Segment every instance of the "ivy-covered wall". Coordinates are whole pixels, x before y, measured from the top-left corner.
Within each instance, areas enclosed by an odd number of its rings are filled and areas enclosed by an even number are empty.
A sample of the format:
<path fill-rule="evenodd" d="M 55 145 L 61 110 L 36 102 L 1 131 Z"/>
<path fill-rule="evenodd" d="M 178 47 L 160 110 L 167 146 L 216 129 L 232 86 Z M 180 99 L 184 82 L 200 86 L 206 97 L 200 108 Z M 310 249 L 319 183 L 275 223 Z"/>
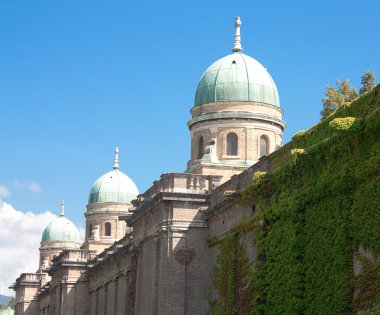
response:
<path fill-rule="evenodd" d="M 292 141 L 269 157 L 277 169 L 271 173 L 256 173 L 251 185 L 242 192 L 240 202 L 245 205 L 255 205 L 255 212 L 234 228 L 226 238 L 210 241 L 210 246 L 216 246 L 220 249 L 214 276 L 214 286 L 217 293 L 217 299 L 209 299 L 212 314 L 380 314 L 377 306 L 380 301 L 380 266 L 378 258 L 380 254 L 380 86 L 353 102 L 345 106 L 309 130 L 300 132 L 293 137 Z M 248 262 L 245 246 L 256 246 L 257 256 L 254 261 Z M 251 231 L 254 236 L 254 244 L 246 244 L 243 237 Z"/>

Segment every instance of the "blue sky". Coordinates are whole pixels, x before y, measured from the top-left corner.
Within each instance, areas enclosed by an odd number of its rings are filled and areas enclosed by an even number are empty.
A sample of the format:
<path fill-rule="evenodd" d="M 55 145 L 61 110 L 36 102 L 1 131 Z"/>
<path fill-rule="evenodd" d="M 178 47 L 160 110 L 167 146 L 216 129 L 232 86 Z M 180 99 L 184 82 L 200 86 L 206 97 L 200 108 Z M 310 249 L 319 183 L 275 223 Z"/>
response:
<path fill-rule="evenodd" d="M 3 188 L 3 200 L 19 210 L 39 213 L 48 210 L 58 213 L 61 199 L 65 199 L 66 215 L 79 226 L 84 226 L 84 211 L 91 185 L 98 177 L 112 168 L 114 146 L 120 146 L 120 168 L 133 179 L 142 193 L 163 173 L 184 171 L 189 156 L 190 138 L 186 123 L 189 119 L 197 82 L 206 68 L 213 62 L 231 52 L 233 41 L 235 15 L 240 15 L 242 20 L 242 43 L 245 53 L 257 59 L 269 70 L 277 85 L 287 127 L 284 138 L 286 143 L 299 129 L 306 129 L 319 121 L 319 113 L 326 84 L 334 85 L 336 79 L 348 79 L 359 88 L 361 74 L 370 68 L 380 77 L 379 55 L 380 1 L 237 1 L 77 1 L 20 1 L 2 0 L 0 6 L 0 113 L 1 117 L 0 184 Z"/>

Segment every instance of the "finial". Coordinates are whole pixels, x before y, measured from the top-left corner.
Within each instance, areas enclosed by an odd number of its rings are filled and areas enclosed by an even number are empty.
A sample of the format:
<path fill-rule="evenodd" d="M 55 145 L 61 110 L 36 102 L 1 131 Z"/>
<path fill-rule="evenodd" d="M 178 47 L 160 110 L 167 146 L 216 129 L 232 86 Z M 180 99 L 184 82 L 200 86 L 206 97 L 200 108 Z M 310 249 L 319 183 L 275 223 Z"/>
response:
<path fill-rule="evenodd" d="M 115 152 L 115 157 L 114 162 L 113 169 L 119 169 L 119 163 L 118 154 L 119 150 L 118 147 L 116 147 Z"/>
<path fill-rule="evenodd" d="M 60 216 L 64 216 L 64 200 L 62 200 L 61 203 L 61 207 Z"/>
<path fill-rule="evenodd" d="M 243 50 L 241 46 L 241 40 L 240 31 L 241 21 L 239 16 L 236 17 L 235 26 L 235 31 L 234 42 L 234 46 L 232 50 L 234 52 L 240 52 Z"/>

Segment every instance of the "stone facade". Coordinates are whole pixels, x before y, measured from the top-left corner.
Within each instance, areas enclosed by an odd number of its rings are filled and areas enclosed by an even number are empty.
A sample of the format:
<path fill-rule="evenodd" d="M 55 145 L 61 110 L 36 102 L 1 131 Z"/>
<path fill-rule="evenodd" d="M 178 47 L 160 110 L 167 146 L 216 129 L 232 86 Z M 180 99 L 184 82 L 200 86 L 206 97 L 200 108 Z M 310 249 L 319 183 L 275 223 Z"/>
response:
<path fill-rule="evenodd" d="M 39 264 L 39 268 L 37 272 L 43 272 L 50 268 L 52 264 L 53 259 L 59 255 L 62 251 L 64 249 L 77 249 L 81 246 L 79 244 L 72 242 L 68 242 L 53 241 L 49 242 L 41 242 L 41 247 L 39 248 L 40 256 Z"/>
<path fill-rule="evenodd" d="M 24 275 L 22 279 L 28 278 L 29 282 L 23 283 L 19 278 L 14 286 L 16 290 L 17 314 L 206 314 L 208 310 L 207 294 L 212 293 L 212 276 L 217 254 L 216 249 L 208 247 L 207 240 L 211 237 L 222 237 L 228 234 L 229 230 L 244 217 L 251 213 L 253 209 L 239 206 L 234 199 L 226 195 L 225 191 L 238 191 L 249 185 L 254 171 L 271 171 L 267 159 L 263 158 L 253 166 L 220 186 L 221 176 L 186 174 L 166 174 L 134 202 L 134 207 L 130 209 L 130 215 L 121 217 L 133 228 L 131 232 L 99 254 L 85 249 L 67 249 L 54 259 L 51 267 L 48 271 L 52 280 L 46 284 L 42 279 L 43 274 Z"/>
<path fill-rule="evenodd" d="M 85 214 L 86 220 L 86 228 L 85 241 L 82 247 L 83 249 L 94 250 L 99 253 L 111 245 L 116 241 L 122 238 L 126 233 L 130 231 L 125 222 L 118 220 L 119 216 L 128 215 L 128 211 L 131 205 L 129 204 L 103 203 L 87 204 L 87 210 Z"/>
<path fill-rule="evenodd" d="M 207 104 L 195 106 L 191 111 L 193 117 L 188 123 L 191 135 L 191 158 L 188 164 L 188 172 L 199 174 L 212 175 L 217 175 L 221 173 L 223 182 L 229 179 L 232 175 L 239 174 L 248 167 L 256 163 L 262 156 L 267 155 L 274 151 L 282 145 L 282 135 L 285 124 L 282 120 L 282 110 L 278 107 L 273 105 L 254 102 L 218 102 L 220 103 Z M 228 145 L 228 138 L 231 134 L 236 135 L 236 152 L 229 152 Z M 266 144 L 264 148 L 261 146 L 263 139 Z"/>
<path fill-rule="evenodd" d="M 55 253 L 41 246 L 40 268 L 36 274 L 22 274 L 13 286 L 16 292 L 16 314 L 78 314 L 108 314 L 163 314 L 167 315 L 190 314 L 206 314 L 210 311 L 207 297 L 214 295 L 212 276 L 217 257 L 217 248 L 208 246 L 208 238 L 213 237 L 222 238 L 228 234 L 232 227 L 255 210 L 251 207 L 243 207 L 235 201 L 239 191 L 251 183 L 253 174 L 257 171 L 272 171 L 267 156 L 282 145 L 282 134 L 285 124 L 282 120 L 282 111 L 277 104 L 269 104 L 252 100 L 254 95 L 249 97 L 250 101 L 241 101 L 240 95 L 238 101 L 219 101 L 208 104 L 198 104 L 191 109 L 192 118 L 188 123 L 191 136 L 191 154 L 186 173 L 165 173 L 147 190 L 130 203 L 105 202 L 89 203 L 86 213 L 86 232 L 85 241 L 80 248 L 68 248 L 62 245 Z M 234 53 L 241 54 L 240 37 L 240 19 L 237 18 Z M 269 91 L 265 84 L 271 78 L 260 64 L 261 76 L 265 77 L 261 85 L 262 91 Z M 237 95 L 240 90 L 233 91 L 233 81 L 226 95 Z M 255 256 L 255 248 L 248 248 L 250 258 Z M 116 155 L 114 169 L 118 169 L 118 159 Z M 234 67 L 237 62 L 233 62 L 225 67 Z M 228 75 L 223 80 L 229 80 L 234 76 Z M 264 99 L 265 93 L 256 99 Z"/>

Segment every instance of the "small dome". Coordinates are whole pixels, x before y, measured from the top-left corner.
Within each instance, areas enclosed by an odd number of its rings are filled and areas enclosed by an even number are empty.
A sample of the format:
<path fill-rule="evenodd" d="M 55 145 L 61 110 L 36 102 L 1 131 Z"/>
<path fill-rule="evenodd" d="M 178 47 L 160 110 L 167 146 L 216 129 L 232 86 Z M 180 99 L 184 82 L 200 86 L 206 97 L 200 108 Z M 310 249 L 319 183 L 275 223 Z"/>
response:
<path fill-rule="evenodd" d="M 220 59 L 212 64 L 205 72 L 200 79 L 196 92 L 194 106 L 211 103 L 227 101 L 241 101 L 258 102 L 273 105 L 279 107 L 280 105 L 278 93 L 276 86 L 272 78 L 266 69 L 256 60 L 244 54 L 239 51 L 235 52 Z"/>
<path fill-rule="evenodd" d="M 98 179 L 93 185 L 90 192 L 89 197 L 88 203 L 129 203 L 136 198 L 139 193 L 137 188 L 134 182 L 126 175 L 117 168 L 114 168 L 113 170 L 105 174 Z"/>
<path fill-rule="evenodd" d="M 42 235 L 42 242 L 66 242 L 81 243 L 81 238 L 80 240 L 79 232 L 75 225 L 63 215 L 63 211 L 61 209 L 61 215 L 57 218 L 52 221 L 45 229 Z"/>

